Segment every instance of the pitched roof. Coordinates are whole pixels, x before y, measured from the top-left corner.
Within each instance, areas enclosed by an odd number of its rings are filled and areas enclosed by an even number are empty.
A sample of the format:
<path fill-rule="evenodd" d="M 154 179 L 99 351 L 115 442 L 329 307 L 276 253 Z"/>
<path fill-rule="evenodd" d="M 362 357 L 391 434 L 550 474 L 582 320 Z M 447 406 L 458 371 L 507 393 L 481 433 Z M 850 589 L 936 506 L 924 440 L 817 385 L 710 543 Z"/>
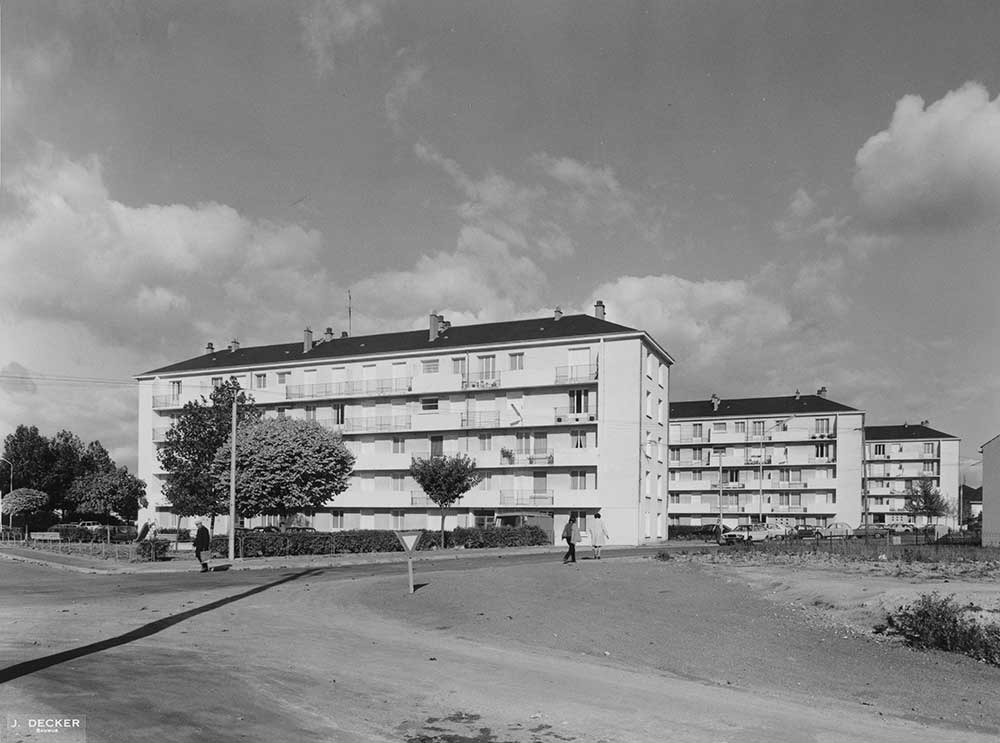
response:
<path fill-rule="evenodd" d="M 221 349 L 146 372 L 138 377 L 169 373 L 267 365 L 279 363 L 307 363 L 318 360 L 448 348 L 599 335 L 637 333 L 641 331 L 584 314 L 563 316 L 557 320 L 552 317 L 448 327 L 434 341 L 430 341 L 428 329 L 358 336 L 340 337 L 325 342 L 321 335 L 310 351 L 305 352 L 303 342 L 240 348 L 234 351 Z"/>
<path fill-rule="evenodd" d="M 905 424 L 897 425 L 865 426 L 865 438 L 870 441 L 887 440 L 934 439 L 957 439 L 952 435 L 941 432 L 924 425 L 903 423 Z"/>
<path fill-rule="evenodd" d="M 777 415 L 788 416 L 818 413 L 861 412 L 856 409 L 817 395 L 801 395 L 797 396 L 723 399 L 719 403 L 718 410 L 714 408 L 712 400 L 683 401 L 670 403 L 670 418 L 674 419 Z"/>

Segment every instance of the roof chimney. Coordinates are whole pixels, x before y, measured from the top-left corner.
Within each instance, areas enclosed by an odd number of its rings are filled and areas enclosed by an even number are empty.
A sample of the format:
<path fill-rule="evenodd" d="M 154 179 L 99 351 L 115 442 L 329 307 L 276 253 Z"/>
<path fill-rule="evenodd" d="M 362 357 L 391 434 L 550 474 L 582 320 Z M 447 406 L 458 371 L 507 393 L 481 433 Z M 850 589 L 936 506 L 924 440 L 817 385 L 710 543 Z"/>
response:
<path fill-rule="evenodd" d="M 825 385 L 818 389 L 816 394 L 820 397 L 826 398 L 827 394 L 828 391 L 826 386 Z"/>
<path fill-rule="evenodd" d="M 332 327 L 327 327 L 324 334 L 324 342 L 328 342 L 332 341 L 334 337 Z"/>
<path fill-rule="evenodd" d="M 920 423 L 921 426 L 928 426 L 929 424 L 929 419 L 924 419 L 926 420 L 922 420 Z"/>
<path fill-rule="evenodd" d="M 796 388 L 794 398 L 795 396 L 795 400 L 799 400 L 800 398 L 800 390 Z"/>
<path fill-rule="evenodd" d="M 439 315 L 440 325 L 440 334 L 442 334 L 448 330 L 451 326 L 451 322 L 444 319 L 443 316 Z"/>
<path fill-rule="evenodd" d="M 595 304 L 594 313 L 595 317 L 600 320 L 605 320 L 605 306 L 602 300 L 597 300 Z"/>
<path fill-rule="evenodd" d="M 206 346 L 206 353 L 214 353 L 214 345 L 212 342 L 208 342 Z"/>
<path fill-rule="evenodd" d="M 554 320 L 557 321 L 562 317 L 563 313 L 560 307 L 558 306 L 557 305 L 554 311 Z"/>
<path fill-rule="evenodd" d="M 440 333 L 441 316 L 437 314 L 436 310 L 430 313 L 429 318 L 429 340 L 432 341 L 436 340 Z"/>
<path fill-rule="evenodd" d="M 307 353 L 312 350 L 313 344 L 313 336 L 311 328 L 307 327 L 304 331 L 303 340 L 303 353 Z"/>
<path fill-rule="evenodd" d="M 718 411 L 721 400 L 717 395 L 713 393 L 711 397 L 711 402 L 713 407 L 713 411 L 716 412 Z"/>
<path fill-rule="evenodd" d="M 341 338 L 348 338 L 349 336 L 348 332 L 346 331 L 341 331 Z"/>
<path fill-rule="evenodd" d="M 231 342 L 228 349 L 232 352 L 238 351 L 240 346 L 238 339 L 234 338 Z"/>

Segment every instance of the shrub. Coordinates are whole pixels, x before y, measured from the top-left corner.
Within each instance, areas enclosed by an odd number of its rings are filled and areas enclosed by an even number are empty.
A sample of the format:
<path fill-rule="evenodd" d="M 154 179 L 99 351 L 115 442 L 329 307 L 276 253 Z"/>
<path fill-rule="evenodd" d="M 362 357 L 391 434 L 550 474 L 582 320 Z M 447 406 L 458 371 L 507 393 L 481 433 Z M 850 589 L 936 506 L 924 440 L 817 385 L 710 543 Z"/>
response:
<path fill-rule="evenodd" d="M 191 541 L 191 536 L 190 529 L 186 528 L 167 527 L 156 530 L 158 535 L 174 537 L 176 534 L 178 541 Z"/>
<path fill-rule="evenodd" d="M 103 531 L 99 532 L 79 527 L 74 524 L 63 524 L 50 527 L 47 531 L 58 532 L 62 541 L 67 542 L 85 542 L 104 541 L 105 535 Z"/>
<path fill-rule="evenodd" d="M 921 595 L 913 604 L 898 608 L 896 612 L 887 615 L 888 630 L 892 633 L 901 636 L 910 646 L 925 649 L 932 648 L 961 653 L 993 665 L 1000 665 L 1000 626 L 992 624 L 981 624 L 966 614 L 974 607 L 957 605 L 953 596 L 942 597 L 935 593 Z"/>
<path fill-rule="evenodd" d="M 480 548 L 514 547 L 544 545 L 551 544 L 551 539 L 544 530 L 537 526 L 529 525 L 518 527 L 478 528 L 457 528 L 450 533 L 454 544 L 473 549 Z M 423 539 L 428 539 L 426 534 Z"/>
<path fill-rule="evenodd" d="M 171 543 L 170 541 L 157 539 L 153 541 L 145 541 L 141 542 L 136 545 L 136 559 L 141 561 L 160 560 L 165 558 Z"/>

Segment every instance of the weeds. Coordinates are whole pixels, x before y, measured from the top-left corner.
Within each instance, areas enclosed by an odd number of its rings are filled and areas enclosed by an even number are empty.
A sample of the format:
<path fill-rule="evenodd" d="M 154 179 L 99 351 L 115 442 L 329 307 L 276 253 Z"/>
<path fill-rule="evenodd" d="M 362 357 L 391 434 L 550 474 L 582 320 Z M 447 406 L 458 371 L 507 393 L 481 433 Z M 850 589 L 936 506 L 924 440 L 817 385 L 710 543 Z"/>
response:
<path fill-rule="evenodd" d="M 965 654 L 975 659 L 1000 667 L 1000 625 L 981 623 L 967 614 L 978 608 L 971 605 L 961 607 L 951 595 L 943 597 L 935 592 L 921 595 L 913 604 L 902 607 L 887 615 L 886 631 L 902 637 L 910 646 L 923 649 L 938 649 Z"/>

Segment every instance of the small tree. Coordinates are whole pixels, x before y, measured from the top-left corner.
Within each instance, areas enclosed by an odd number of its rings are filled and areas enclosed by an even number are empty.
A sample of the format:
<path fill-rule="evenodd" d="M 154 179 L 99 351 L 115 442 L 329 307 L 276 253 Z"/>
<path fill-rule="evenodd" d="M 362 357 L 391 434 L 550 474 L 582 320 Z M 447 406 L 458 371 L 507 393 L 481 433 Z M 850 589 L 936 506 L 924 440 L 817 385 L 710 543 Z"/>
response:
<path fill-rule="evenodd" d="M 125 466 L 115 470 L 88 474 L 74 480 L 66 498 L 76 506 L 76 510 L 107 514 L 114 513 L 124 520 L 135 520 L 140 506 L 145 507 L 146 503 L 145 493 L 146 485 L 144 481 L 131 474 Z M 106 524 L 108 540 L 110 542 L 110 526 Z"/>
<path fill-rule="evenodd" d="M 261 420 L 262 413 L 253 407 L 253 399 L 247 396 L 236 380 L 231 380 L 214 389 L 208 401 L 203 395 L 200 400 L 187 403 L 166 434 L 165 442 L 157 453 L 164 468 L 171 476 L 164 485 L 163 492 L 177 516 L 208 515 L 214 524 L 215 516 L 228 510 L 226 491 L 217 492 L 212 475 L 212 466 L 218 451 L 227 441 L 231 433 L 232 400 L 236 398 L 238 427 L 252 425 Z"/>
<path fill-rule="evenodd" d="M 27 541 L 28 531 L 28 515 L 43 510 L 48 505 L 50 498 L 46 493 L 37 490 L 26 488 L 17 488 L 3 498 L 3 513 L 11 515 L 11 521 L 15 515 L 24 515 L 24 537 Z"/>
<path fill-rule="evenodd" d="M 284 528 L 289 514 L 320 507 L 348 488 L 355 458 L 343 443 L 339 435 L 313 421 L 294 419 L 268 419 L 238 430 L 236 446 L 236 496 L 238 513 L 244 517 L 263 515 L 279 515 Z M 229 491 L 231 446 L 228 441 L 216 454 L 211 471 L 216 499 L 225 500 Z"/>
<path fill-rule="evenodd" d="M 441 524 L 441 548 L 445 547 L 445 510 L 451 506 L 484 478 L 484 474 L 477 470 L 475 461 L 468 456 L 462 453 L 454 455 L 433 455 L 427 458 L 414 458 L 411 463 L 410 474 L 427 495 L 440 508 Z"/>
<path fill-rule="evenodd" d="M 921 478 L 908 485 L 904 509 L 913 516 L 924 516 L 935 519 L 952 514 L 952 506 L 935 485 L 933 480 L 929 478 Z"/>

